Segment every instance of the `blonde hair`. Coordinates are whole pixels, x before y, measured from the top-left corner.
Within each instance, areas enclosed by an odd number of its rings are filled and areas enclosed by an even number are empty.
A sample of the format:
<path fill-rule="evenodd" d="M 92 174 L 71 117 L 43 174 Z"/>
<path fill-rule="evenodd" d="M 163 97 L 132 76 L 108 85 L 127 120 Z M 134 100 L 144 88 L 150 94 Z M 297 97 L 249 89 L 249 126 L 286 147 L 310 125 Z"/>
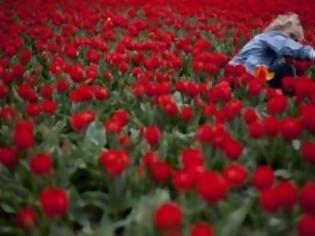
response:
<path fill-rule="evenodd" d="M 286 34 L 290 37 L 296 39 L 294 40 L 302 41 L 304 38 L 304 31 L 300 21 L 300 19 L 298 15 L 294 13 L 287 13 L 289 14 L 278 15 L 264 30 L 264 32 L 273 31 L 280 31 Z"/>

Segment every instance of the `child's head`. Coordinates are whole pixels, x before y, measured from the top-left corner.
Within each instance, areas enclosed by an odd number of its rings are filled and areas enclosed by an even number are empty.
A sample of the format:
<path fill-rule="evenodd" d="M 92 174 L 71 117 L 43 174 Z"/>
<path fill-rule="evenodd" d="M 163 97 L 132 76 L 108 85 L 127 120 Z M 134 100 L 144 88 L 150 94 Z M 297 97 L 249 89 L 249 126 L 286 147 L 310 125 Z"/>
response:
<path fill-rule="evenodd" d="M 293 13 L 287 13 L 289 14 L 280 15 L 275 18 L 265 29 L 264 32 L 273 31 L 280 31 L 286 34 L 293 39 L 297 41 L 302 41 L 304 38 L 304 33 L 303 28 L 300 22 L 299 16 L 297 14 Z"/>

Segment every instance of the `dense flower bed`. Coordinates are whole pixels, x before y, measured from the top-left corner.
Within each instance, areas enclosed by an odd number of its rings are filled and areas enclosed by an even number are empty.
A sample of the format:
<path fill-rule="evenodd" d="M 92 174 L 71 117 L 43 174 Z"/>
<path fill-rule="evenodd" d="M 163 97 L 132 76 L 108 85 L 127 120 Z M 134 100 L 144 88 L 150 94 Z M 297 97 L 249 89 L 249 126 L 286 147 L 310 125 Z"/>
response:
<path fill-rule="evenodd" d="M 314 46 L 315 2 L 294 0 L 286 1 L 200 1 L 91 1 L 47 1 L 17 1 L 0 2 L 0 235 L 137 235 L 244 236 L 283 235 L 315 236 L 315 98 L 314 67 L 308 62 L 294 62 L 301 76 L 297 79 L 286 77 L 283 84 L 296 95 L 291 97 L 284 96 L 280 91 L 268 88 L 263 71 L 254 77 L 246 73 L 244 68 L 227 66 L 229 59 L 252 35 L 261 31 L 275 15 L 291 11 L 300 14 L 305 30 L 306 42 Z"/>

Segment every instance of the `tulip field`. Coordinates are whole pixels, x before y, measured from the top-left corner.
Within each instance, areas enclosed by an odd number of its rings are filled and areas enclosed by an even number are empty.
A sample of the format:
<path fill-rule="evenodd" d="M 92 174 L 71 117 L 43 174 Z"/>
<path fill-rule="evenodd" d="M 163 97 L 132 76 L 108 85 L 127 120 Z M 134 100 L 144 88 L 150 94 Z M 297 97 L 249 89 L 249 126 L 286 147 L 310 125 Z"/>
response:
<path fill-rule="evenodd" d="M 263 30 L 276 15 L 291 12 L 299 14 L 305 33 L 305 43 L 315 47 L 315 1 L 301 0 L 277 0 L 269 1 L 247 0 L 149 0 L 10 0 L 0 2 L 0 235 L 65 236 L 315 236 L 315 63 L 287 58 L 297 68 L 298 78 L 284 77 L 282 86 L 291 93 L 289 97 L 280 90 L 269 88 L 266 78 L 266 72 L 262 70 L 253 75 L 247 73 L 242 65 L 232 66 L 227 63 L 249 39 Z"/>

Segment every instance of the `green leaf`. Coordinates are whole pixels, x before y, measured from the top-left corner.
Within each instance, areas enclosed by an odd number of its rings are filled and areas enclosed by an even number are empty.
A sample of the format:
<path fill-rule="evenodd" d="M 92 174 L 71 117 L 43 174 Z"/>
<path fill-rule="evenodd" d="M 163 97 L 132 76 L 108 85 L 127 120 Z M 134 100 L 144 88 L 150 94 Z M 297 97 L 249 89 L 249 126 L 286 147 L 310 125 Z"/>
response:
<path fill-rule="evenodd" d="M 253 203 L 253 199 L 245 199 L 242 204 L 242 206 L 230 214 L 223 222 L 221 226 L 220 233 L 217 235 L 224 236 L 235 236 L 239 235 L 239 231 L 251 207 Z"/>
<path fill-rule="evenodd" d="M 13 208 L 9 205 L 5 203 L 1 203 L 0 206 L 4 212 L 5 211 L 7 213 L 14 213 L 15 212 L 14 208 Z"/>
<path fill-rule="evenodd" d="M 82 235 L 87 236 L 113 236 L 114 234 L 114 228 L 115 230 L 113 223 L 106 214 L 103 214 L 103 216 L 99 225 L 99 226 L 92 230 L 93 229 L 88 228 L 84 228 L 82 231 Z"/>
<path fill-rule="evenodd" d="M 165 190 L 159 189 L 157 189 L 154 193 L 147 195 L 143 196 L 140 198 L 131 214 L 131 216 L 135 222 L 140 223 L 144 225 L 148 224 L 148 225 L 152 224 L 152 219 L 153 213 L 158 206 L 167 201 L 170 199 L 169 192 Z"/>
<path fill-rule="evenodd" d="M 20 235 L 18 230 L 17 230 L 16 226 L 11 226 L 5 225 L 5 223 L 4 222 L 0 222 L 1 227 L 0 228 L 0 235 L 7 236 L 13 235 L 12 236 Z"/>
<path fill-rule="evenodd" d="M 64 120 L 57 122 L 55 126 L 51 129 L 49 131 L 49 135 L 45 135 L 45 141 L 44 145 L 48 148 L 50 152 L 53 152 L 56 148 L 58 145 L 59 140 L 60 142 L 60 135 L 65 126 L 66 126 L 67 122 Z"/>
<path fill-rule="evenodd" d="M 162 139 L 162 143 L 161 141 L 158 151 L 159 154 L 162 159 L 166 159 L 168 153 L 169 143 L 169 138 L 165 132 Z"/>
<path fill-rule="evenodd" d="M 298 140 L 293 140 L 292 142 L 292 146 L 294 149 L 295 150 L 299 150 L 301 146 L 301 142 Z"/>
<path fill-rule="evenodd" d="M 276 170 L 275 173 L 276 176 L 279 177 L 286 179 L 290 179 L 292 177 L 292 173 L 289 171 L 285 169 L 278 169 L 280 170 Z"/>
<path fill-rule="evenodd" d="M 23 201 L 27 196 L 29 192 L 22 184 L 13 177 L 6 167 L 0 165 L 0 200 L 5 197 L 8 198 L 6 202 L 7 204 L 10 200 L 10 203 L 12 203 L 12 205 L 16 205 L 19 201 Z"/>
<path fill-rule="evenodd" d="M 176 91 L 173 95 L 174 100 L 175 100 L 178 105 L 182 105 L 183 103 L 183 101 L 182 96 L 180 92 Z"/>
<path fill-rule="evenodd" d="M 84 227 L 90 227 L 90 224 L 87 213 L 88 212 L 84 211 L 84 207 L 86 204 L 79 194 L 78 193 L 73 187 L 70 191 L 71 192 L 70 197 L 71 195 L 71 208 L 69 214 L 69 219 L 79 224 Z"/>
<path fill-rule="evenodd" d="M 74 235 L 74 232 L 69 228 L 62 224 L 58 224 L 54 223 L 56 224 L 52 224 L 50 228 L 50 234 L 48 235 L 53 236 L 57 236 L 55 235 L 62 236 L 70 236 Z"/>
<path fill-rule="evenodd" d="M 98 191 L 92 191 L 88 192 L 85 192 L 81 194 L 81 198 L 84 202 L 85 205 L 91 205 L 96 206 L 104 210 L 105 210 L 107 206 L 106 202 L 108 202 L 108 195 L 102 192 Z"/>
<path fill-rule="evenodd" d="M 85 150 L 96 152 L 98 152 L 103 148 L 106 143 L 106 132 L 102 123 L 98 121 L 94 121 L 96 122 L 92 122 L 87 129 L 84 139 L 82 149 Z"/>

